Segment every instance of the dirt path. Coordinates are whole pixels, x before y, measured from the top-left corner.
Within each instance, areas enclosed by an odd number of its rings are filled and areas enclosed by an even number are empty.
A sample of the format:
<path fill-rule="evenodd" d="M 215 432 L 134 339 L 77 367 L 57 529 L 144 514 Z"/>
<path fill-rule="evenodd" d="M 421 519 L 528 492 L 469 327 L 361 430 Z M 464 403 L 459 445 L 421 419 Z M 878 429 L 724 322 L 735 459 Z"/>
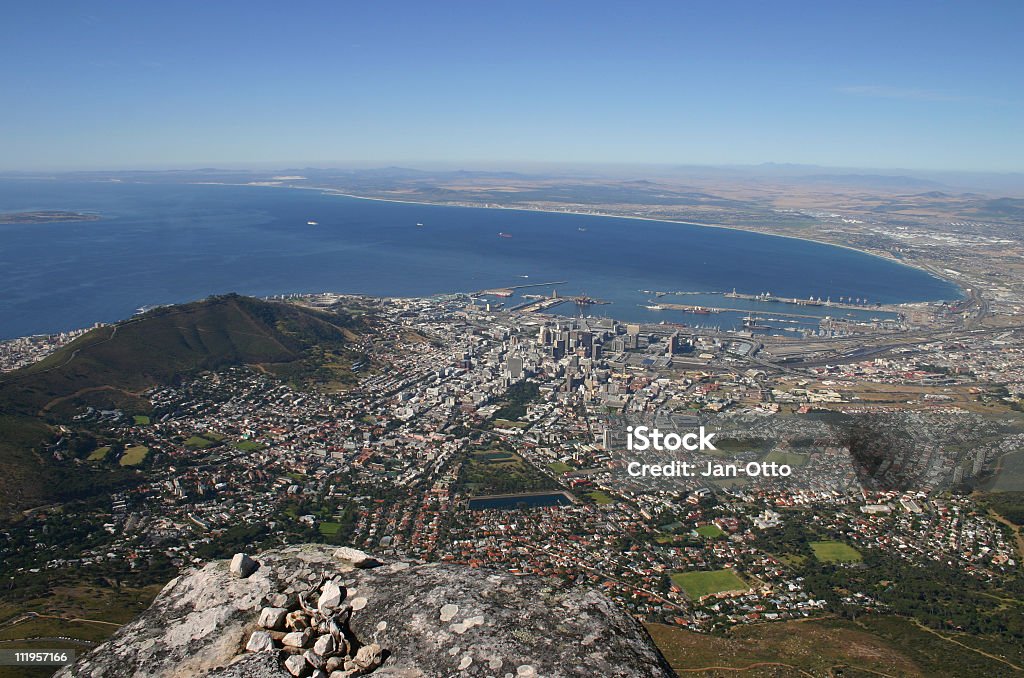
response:
<path fill-rule="evenodd" d="M 808 672 L 793 665 L 777 662 L 756 662 L 743 667 L 714 666 L 710 666 L 695 668 L 683 668 L 672 666 L 673 670 L 679 673 L 688 673 L 712 671 L 744 672 L 758 668 L 767 667 L 779 667 L 791 669 L 798 672 L 803 675 L 815 678 L 814 674 Z"/>
<path fill-rule="evenodd" d="M 1018 671 L 1024 672 L 1024 668 L 1009 661 L 1003 658 L 965 644 L 944 635 L 935 630 L 928 627 L 915 618 L 910 620 L 921 629 L 941 639 L 986 657 L 1004 664 Z"/>
<path fill-rule="evenodd" d="M 91 623 L 112 626 L 119 629 L 123 624 L 93 619 L 77 617 L 42 614 L 37 614 L 37 617 L 42 618 L 56 619 L 61 621 L 87 623 Z"/>
<path fill-rule="evenodd" d="M 90 392 L 107 391 L 112 391 L 138 398 L 141 397 L 141 392 L 133 392 L 107 385 L 84 388 L 68 395 L 55 398 L 46 403 L 40 410 L 38 415 L 42 416 L 59 403 L 72 399 Z"/>

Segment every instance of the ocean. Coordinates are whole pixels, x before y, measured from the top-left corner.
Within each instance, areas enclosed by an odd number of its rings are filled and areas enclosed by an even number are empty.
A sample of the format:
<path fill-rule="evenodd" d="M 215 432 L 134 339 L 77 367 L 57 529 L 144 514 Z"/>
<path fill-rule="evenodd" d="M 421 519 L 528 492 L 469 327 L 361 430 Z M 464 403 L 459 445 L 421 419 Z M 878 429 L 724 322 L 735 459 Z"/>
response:
<path fill-rule="evenodd" d="M 721 292 L 764 293 L 801 299 L 850 297 L 886 303 L 960 298 L 957 286 L 916 269 L 855 251 L 802 240 L 676 223 L 529 211 L 438 206 L 366 200 L 315 191 L 271 187 L 0 179 L 0 212 L 56 210 L 97 212 L 101 220 L 42 224 L 0 224 L 0 339 L 61 331 L 127 318 L 142 306 L 183 302 L 228 292 L 259 296 L 328 291 L 386 296 L 426 296 L 556 281 L 559 296 L 584 295 L 611 303 L 589 307 L 587 313 L 636 322 L 665 321 L 727 328 L 739 325 L 743 313 L 703 315 L 645 308 L 659 303 L 653 292 L 699 292 L 658 298 L 669 303 L 763 309 L 766 305 L 723 298 Z M 520 293 L 550 294 L 551 286 L 519 290 L 513 299 L 491 298 L 496 303 L 521 304 Z M 855 319 L 881 316 L 867 308 L 850 313 Z M 797 310 L 801 313 L 844 315 L 833 310 Z M 571 303 L 554 310 L 572 315 Z"/>

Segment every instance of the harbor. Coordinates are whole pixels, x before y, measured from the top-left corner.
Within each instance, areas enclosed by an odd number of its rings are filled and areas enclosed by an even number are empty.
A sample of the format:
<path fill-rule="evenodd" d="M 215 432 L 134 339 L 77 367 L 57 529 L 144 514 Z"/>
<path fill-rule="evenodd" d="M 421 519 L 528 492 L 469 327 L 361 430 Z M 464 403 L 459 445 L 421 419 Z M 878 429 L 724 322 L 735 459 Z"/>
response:
<path fill-rule="evenodd" d="M 777 334 L 797 332 L 805 333 L 848 334 L 866 326 L 890 329 L 903 325 L 903 309 L 895 305 L 866 304 L 866 299 L 840 297 L 840 301 L 834 302 L 828 297 L 821 299 L 811 296 L 806 299 L 777 297 L 768 293 L 744 294 L 734 290 L 730 292 L 663 291 L 641 290 L 653 297 L 638 305 L 658 324 L 672 324 L 671 312 L 715 318 L 710 324 L 688 325 L 684 322 L 679 326 L 706 329 L 738 331 Z M 581 317 L 589 315 L 593 306 L 613 304 L 610 300 L 593 298 L 586 294 L 560 295 L 556 288 L 548 293 L 526 291 L 532 289 L 568 285 L 569 281 L 557 281 L 490 288 L 472 294 L 472 298 L 495 297 L 511 302 L 488 302 L 488 308 L 518 312 L 559 313 L 558 308 L 565 304 L 573 304 L 575 308 L 572 314 Z M 674 303 L 666 299 L 675 296 L 686 297 L 700 303 Z M 722 304 L 725 300 L 735 300 L 740 303 Z M 665 317 L 654 319 L 664 312 Z"/>
<path fill-rule="evenodd" d="M 725 312 L 750 313 L 750 309 L 731 307 L 708 307 L 683 304 L 678 304 L 661 301 L 657 305 L 664 309 L 677 310 L 691 313 L 702 314 L 715 314 Z M 776 316 L 817 320 L 821 320 L 822 317 L 818 315 L 783 312 L 773 310 L 771 313 Z"/>
<path fill-rule="evenodd" d="M 487 296 L 493 296 L 505 298 L 513 296 L 517 290 L 552 286 L 554 285 L 567 284 L 569 281 L 559 281 L 525 284 L 487 289 L 476 292 L 470 295 L 474 297 Z"/>

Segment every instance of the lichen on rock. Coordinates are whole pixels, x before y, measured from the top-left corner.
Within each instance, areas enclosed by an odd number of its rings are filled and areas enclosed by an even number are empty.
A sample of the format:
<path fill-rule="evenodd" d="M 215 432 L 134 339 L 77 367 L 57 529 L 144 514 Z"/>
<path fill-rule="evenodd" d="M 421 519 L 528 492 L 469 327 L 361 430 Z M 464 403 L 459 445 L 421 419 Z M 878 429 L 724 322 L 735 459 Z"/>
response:
<path fill-rule="evenodd" d="M 553 585 L 550 580 L 450 565 L 381 564 L 365 554 L 345 552 L 346 558 L 336 557 L 332 548 L 320 545 L 301 545 L 268 551 L 253 557 L 258 566 L 246 579 L 231 573 L 227 560 L 214 562 L 180 576 L 167 585 L 148 610 L 118 631 L 112 638 L 59 672 L 57 676 L 217 676 L 221 678 L 306 676 L 317 678 L 369 675 L 374 678 L 473 676 L 503 678 L 593 676 L 628 678 L 666 678 L 673 674 L 640 625 L 601 593 L 584 587 Z"/>

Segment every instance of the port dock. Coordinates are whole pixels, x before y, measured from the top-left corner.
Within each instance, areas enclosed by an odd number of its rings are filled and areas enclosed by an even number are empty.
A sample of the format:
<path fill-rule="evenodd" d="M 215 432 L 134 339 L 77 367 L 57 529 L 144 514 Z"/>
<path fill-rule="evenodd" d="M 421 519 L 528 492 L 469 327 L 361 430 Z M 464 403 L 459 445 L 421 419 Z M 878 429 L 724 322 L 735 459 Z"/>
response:
<path fill-rule="evenodd" d="M 663 308 L 668 309 L 701 314 L 727 312 L 735 312 L 748 314 L 757 313 L 759 312 L 748 309 L 725 307 L 707 307 L 670 303 L 660 300 L 656 303 Z M 776 316 L 808 319 L 821 320 L 823 316 L 817 315 L 792 313 L 772 310 L 771 315 Z"/>
<path fill-rule="evenodd" d="M 569 281 L 555 281 L 551 282 L 533 283 L 509 286 L 498 288 L 485 289 L 474 293 L 470 296 L 476 297 L 485 296 L 511 297 L 516 290 L 565 284 Z"/>
<path fill-rule="evenodd" d="M 778 303 L 801 306 L 807 306 L 819 308 L 830 308 L 867 311 L 885 311 L 899 313 L 899 309 L 892 306 L 879 303 L 869 303 L 865 298 L 861 304 L 852 301 L 842 302 L 844 301 L 834 302 L 829 298 L 824 300 L 813 298 L 806 299 L 790 298 L 785 298 L 765 293 L 756 295 L 739 293 L 734 290 L 731 292 L 727 292 L 722 295 L 727 298 L 739 299 L 764 303 Z"/>

